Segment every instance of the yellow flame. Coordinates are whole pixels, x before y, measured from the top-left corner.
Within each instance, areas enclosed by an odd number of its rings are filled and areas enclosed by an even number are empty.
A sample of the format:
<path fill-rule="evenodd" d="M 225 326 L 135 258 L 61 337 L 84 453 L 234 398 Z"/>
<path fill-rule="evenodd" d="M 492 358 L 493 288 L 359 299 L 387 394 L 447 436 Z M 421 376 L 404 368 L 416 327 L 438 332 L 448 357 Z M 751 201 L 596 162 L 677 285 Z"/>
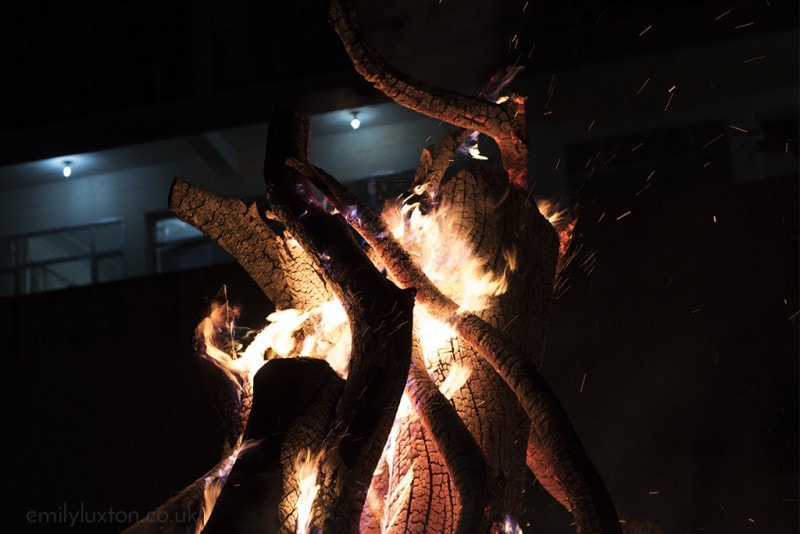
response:
<path fill-rule="evenodd" d="M 250 448 L 258 444 L 260 440 L 249 440 L 238 444 L 214 472 L 204 478 L 203 502 L 201 506 L 202 512 L 202 516 L 197 522 L 195 526 L 195 534 L 200 534 L 205 527 L 213 511 L 215 505 L 233 467 L 241 454 Z"/>
<path fill-rule="evenodd" d="M 299 492 L 296 505 L 297 511 L 296 534 L 309 534 L 311 522 L 313 515 L 313 505 L 320 487 L 317 481 L 317 477 L 319 468 L 319 461 L 322 455 L 321 451 L 313 455 L 311 449 L 304 449 L 298 456 L 295 462 L 295 474 L 298 484 Z"/>
<path fill-rule="evenodd" d="M 418 205 L 405 205 L 401 209 L 391 208 L 383 213 L 393 234 L 417 262 L 425 273 L 437 286 L 442 292 L 459 304 L 462 310 L 478 311 L 486 307 L 490 297 L 502 295 L 507 289 L 507 273 L 513 270 L 514 264 L 507 260 L 515 258 L 513 252 L 503 253 L 506 261 L 504 272 L 497 274 L 491 272 L 486 265 L 486 259 L 478 256 L 475 252 L 468 236 L 464 232 L 463 226 L 455 224 L 452 217 L 448 217 L 447 210 L 442 208 L 423 214 Z"/>
<path fill-rule="evenodd" d="M 575 227 L 577 222 L 577 218 L 571 209 L 565 208 L 557 203 L 546 199 L 541 199 L 537 201 L 537 206 L 540 212 L 554 228 L 559 238 L 559 257 L 563 259 L 567 258 L 567 252 L 571 244 Z"/>
<path fill-rule="evenodd" d="M 245 382 L 252 382 L 252 378 L 264 362 L 263 353 L 257 355 L 254 351 L 246 352 L 244 358 L 238 351 L 242 346 L 233 336 L 235 321 L 239 313 L 237 309 L 229 306 L 227 302 L 213 302 L 208 316 L 201 320 L 196 329 L 196 335 L 198 339 L 202 340 L 203 346 L 202 356 L 213 362 L 241 389 Z M 220 347 L 224 344 L 230 344 L 230 347 L 227 351 Z M 219 337 L 228 337 L 223 344 Z"/>
<path fill-rule="evenodd" d="M 268 324 L 256 335 L 245 353 L 255 344 L 254 352 L 264 354 L 269 348 L 275 357 L 309 357 L 325 359 L 340 376 L 347 378 L 350 357 L 351 341 L 349 322 L 345 311 L 339 300 L 335 298 L 309 310 L 284 309 L 274 312 L 267 317 Z"/>

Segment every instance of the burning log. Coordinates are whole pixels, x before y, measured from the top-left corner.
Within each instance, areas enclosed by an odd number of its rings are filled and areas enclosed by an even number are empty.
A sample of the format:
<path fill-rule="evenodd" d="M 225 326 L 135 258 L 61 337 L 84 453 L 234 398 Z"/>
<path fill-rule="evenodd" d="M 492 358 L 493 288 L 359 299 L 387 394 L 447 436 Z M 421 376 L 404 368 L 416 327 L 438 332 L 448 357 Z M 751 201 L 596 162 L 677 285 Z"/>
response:
<path fill-rule="evenodd" d="M 329 17 L 358 73 L 398 103 L 456 126 L 439 147 L 424 149 L 409 199 L 382 216 L 374 214 L 332 176 L 308 164 L 309 121 L 287 109 L 277 110 L 271 120 L 265 162 L 268 211 L 175 180 L 170 193 L 170 209 L 224 246 L 250 274 L 278 310 L 271 324 L 242 352 L 231 335 L 226 349 L 212 333 L 233 331 L 227 320 L 197 336 L 199 354 L 215 364 L 206 367 L 227 435 L 226 461 L 163 506 L 203 510 L 193 528 L 198 532 L 404 532 L 489 533 L 518 531 L 513 520 L 521 514 L 526 468 L 573 514 L 578 533 L 620 532 L 620 526 L 611 499 L 557 397 L 535 365 L 544 345 L 556 277 L 569 235 L 569 224 L 557 233 L 527 192 L 527 143 L 523 97 L 496 98 L 513 70 L 497 74 L 477 98 L 429 87 L 393 70 L 360 35 L 353 10 L 342 1 L 332 0 Z M 474 130 L 491 137 L 499 146 L 503 167 L 480 164 L 447 175 L 450 156 Z M 324 344 L 315 328 L 330 308 L 345 316 Z M 141 522 L 129 532 L 176 532 L 187 526 Z M 336 209 L 332 214 L 315 201 L 315 187 Z M 236 316 L 222 301 L 216 315 Z M 365 251 L 355 233 L 369 244 Z"/>

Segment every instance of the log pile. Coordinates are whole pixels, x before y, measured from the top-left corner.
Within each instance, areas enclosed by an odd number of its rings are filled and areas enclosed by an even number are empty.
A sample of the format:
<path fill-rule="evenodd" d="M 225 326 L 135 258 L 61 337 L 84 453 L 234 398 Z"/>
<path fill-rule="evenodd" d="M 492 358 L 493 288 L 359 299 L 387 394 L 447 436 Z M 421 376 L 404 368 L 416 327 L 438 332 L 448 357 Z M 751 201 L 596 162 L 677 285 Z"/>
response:
<path fill-rule="evenodd" d="M 208 192 L 176 178 L 168 200 L 172 211 L 223 246 L 246 270 L 278 310 L 311 310 L 333 300 L 343 307 L 349 327 L 349 361 L 344 372 L 335 372 L 322 355 L 282 358 L 267 350 L 255 375 L 235 370 L 239 353 L 224 340 L 237 315 L 222 298 L 215 309 L 219 319 L 197 335 L 197 350 L 226 432 L 225 457 L 215 467 L 128 532 L 289 532 L 490 533 L 515 531 L 514 520 L 522 514 L 525 469 L 530 469 L 545 489 L 573 514 L 577 533 L 621 532 L 612 500 L 555 393 L 537 369 L 546 336 L 555 284 L 571 226 L 550 223 L 528 192 L 526 98 L 512 94 L 497 98 L 509 71 L 501 71 L 474 97 L 427 86 L 388 66 L 361 34 L 354 10 L 342 0 L 331 1 L 329 18 L 357 72 L 398 104 L 454 125 L 438 146 L 423 148 L 410 194 L 397 209 L 399 232 L 325 171 L 309 164 L 310 122 L 290 109 L 276 109 L 270 121 L 264 169 L 268 209 Z M 463 241 L 492 287 L 479 306 L 463 301 L 464 282 L 459 293 L 442 281 L 458 277 L 463 263 L 448 264 L 433 276 L 423 257 L 437 253 L 420 244 L 415 228 Z M 479 163 L 455 172 L 450 165 L 455 151 L 474 130 L 495 141 L 502 164 Z M 299 473 L 312 461 L 313 498 L 304 506 Z M 156 520 L 179 511 L 193 520 L 175 523 Z M 444 334 L 432 348 L 424 330 L 431 327 Z M 320 192 L 334 211 L 315 200 Z"/>

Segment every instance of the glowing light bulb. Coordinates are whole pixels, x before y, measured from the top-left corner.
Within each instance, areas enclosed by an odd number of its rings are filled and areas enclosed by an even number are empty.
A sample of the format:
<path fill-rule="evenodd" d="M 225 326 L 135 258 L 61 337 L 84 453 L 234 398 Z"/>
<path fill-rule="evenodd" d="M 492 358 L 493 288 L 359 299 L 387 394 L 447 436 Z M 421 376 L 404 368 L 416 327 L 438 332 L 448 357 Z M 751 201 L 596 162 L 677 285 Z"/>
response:
<path fill-rule="evenodd" d="M 62 170 L 64 178 L 68 178 L 70 177 L 72 172 L 71 165 L 71 161 L 65 161 L 64 163 L 63 172 Z"/>
<path fill-rule="evenodd" d="M 361 124 L 361 121 L 357 118 L 358 112 L 352 112 L 353 119 L 349 122 L 351 126 L 354 130 L 359 128 Z"/>

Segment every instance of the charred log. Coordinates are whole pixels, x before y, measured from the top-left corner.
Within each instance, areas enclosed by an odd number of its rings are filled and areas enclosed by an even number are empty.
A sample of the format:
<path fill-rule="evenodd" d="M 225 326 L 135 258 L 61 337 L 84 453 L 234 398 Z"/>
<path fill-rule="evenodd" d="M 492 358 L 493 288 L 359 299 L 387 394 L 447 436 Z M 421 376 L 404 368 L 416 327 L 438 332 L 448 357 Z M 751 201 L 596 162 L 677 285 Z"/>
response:
<path fill-rule="evenodd" d="M 554 391 L 537 368 L 547 332 L 555 280 L 565 252 L 563 235 L 542 215 L 527 193 L 527 138 L 523 97 L 513 95 L 499 103 L 496 96 L 515 69 L 501 71 L 476 98 L 431 87 L 389 67 L 361 34 L 352 8 L 342 0 L 332 0 L 328 17 L 358 73 L 399 104 L 455 125 L 439 146 L 424 149 L 412 187 L 430 201 L 417 217 L 442 218 L 482 263 L 483 274 L 503 281 L 504 287 L 488 296 L 486 306 L 471 308 L 437 285 L 383 221 L 333 177 L 308 163 L 310 122 L 288 109 L 276 109 L 270 122 L 264 169 L 268 205 L 265 211 L 236 199 L 222 197 L 176 179 L 170 193 L 170 208 L 218 242 L 242 264 L 277 308 L 309 308 L 334 298 L 345 310 L 351 331 L 350 361 L 343 381 L 321 360 L 267 361 L 255 377 L 251 411 L 247 406 L 249 392 L 236 375 L 211 374 L 232 457 L 163 506 L 205 511 L 195 526 L 208 532 L 295 531 L 299 490 L 297 459 L 304 450 L 316 458 L 313 482 L 320 488 L 307 521 L 322 532 L 486 533 L 502 531 L 506 518 L 520 515 L 526 465 L 550 493 L 572 513 L 579 533 L 615 533 L 621 530 L 611 498 Z M 502 167 L 476 165 L 445 177 L 452 154 L 474 130 L 492 138 L 500 150 Z M 449 332 L 432 361 L 423 356 L 420 318 L 423 313 Z M 199 500 L 210 484 L 219 482 L 221 490 L 213 510 Z M 141 523 L 136 533 L 185 527 Z M 337 210 L 332 214 L 315 200 L 318 189 Z M 453 378 L 466 369 L 461 382 Z"/>

